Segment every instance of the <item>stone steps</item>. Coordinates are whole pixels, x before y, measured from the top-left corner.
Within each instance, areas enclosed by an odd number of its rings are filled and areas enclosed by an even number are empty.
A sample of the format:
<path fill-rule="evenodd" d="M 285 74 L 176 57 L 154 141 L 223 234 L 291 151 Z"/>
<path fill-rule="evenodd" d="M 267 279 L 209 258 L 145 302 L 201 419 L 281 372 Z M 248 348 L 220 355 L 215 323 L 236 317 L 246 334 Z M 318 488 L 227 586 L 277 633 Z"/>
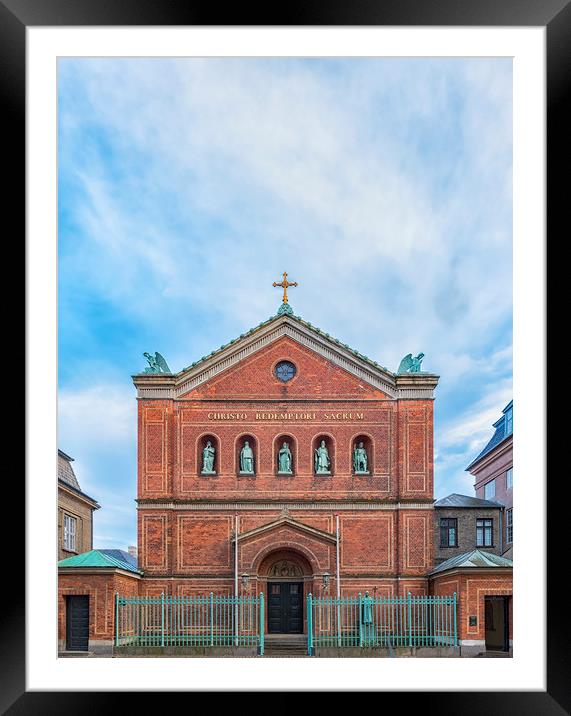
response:
<path fill-rule="evenodd" d="M 264 656 L 287 657 L 301 657 L 308 656 L 307 651 L 307 638 L 305 635 L 293 636 L 277 636 L 271 635 L 265 640 Z"/>

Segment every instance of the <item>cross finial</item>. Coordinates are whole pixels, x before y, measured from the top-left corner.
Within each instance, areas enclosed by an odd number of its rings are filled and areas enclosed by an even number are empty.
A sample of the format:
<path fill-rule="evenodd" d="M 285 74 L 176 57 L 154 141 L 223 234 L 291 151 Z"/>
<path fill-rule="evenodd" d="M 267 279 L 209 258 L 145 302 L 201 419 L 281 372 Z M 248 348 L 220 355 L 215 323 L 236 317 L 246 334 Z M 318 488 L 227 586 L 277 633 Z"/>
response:
<path fill-rule="evenodd" d="M 296 287 L 298 286 L 297 282 L 287 282 L 287 272 L 283 272 L 283 279 L 281 283 L 273 282 L 273 287 L 283 287 L 283 304 L 288 304 L 287 289 L 289 287 Z"/>

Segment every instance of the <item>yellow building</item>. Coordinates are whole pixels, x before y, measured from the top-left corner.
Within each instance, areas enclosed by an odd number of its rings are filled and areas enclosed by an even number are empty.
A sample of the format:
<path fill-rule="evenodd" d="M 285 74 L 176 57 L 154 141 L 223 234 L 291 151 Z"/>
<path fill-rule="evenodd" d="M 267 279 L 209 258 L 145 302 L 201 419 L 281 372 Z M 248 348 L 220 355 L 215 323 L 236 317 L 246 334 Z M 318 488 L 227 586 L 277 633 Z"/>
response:
<path fill-rule="evenodd" d="M 62 451 L 58 449 L 58 560 L 88 551 L 93 548 L 93 512 L 101 507 L 94 499 L 82 492 L 78 481 L 71 464 L 75 460 Z"/>

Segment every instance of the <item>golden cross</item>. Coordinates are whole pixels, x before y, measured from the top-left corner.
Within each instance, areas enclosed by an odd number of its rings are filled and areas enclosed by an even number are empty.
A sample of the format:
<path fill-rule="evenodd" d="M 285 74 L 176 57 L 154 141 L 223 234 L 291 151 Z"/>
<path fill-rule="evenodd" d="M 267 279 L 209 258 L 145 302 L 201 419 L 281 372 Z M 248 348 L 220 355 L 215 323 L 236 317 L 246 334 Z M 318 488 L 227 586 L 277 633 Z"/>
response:
<path fill-rule="evenodd" d="M 273 287 L 283 287 L 283 304 L 288 303 L 287 292 L 287 287 L 296 287 L 298 286 L 297 282 L 287 282 L 287 272 L 283 272 L 283 281 L 279 283 L 273 282 Z"/>

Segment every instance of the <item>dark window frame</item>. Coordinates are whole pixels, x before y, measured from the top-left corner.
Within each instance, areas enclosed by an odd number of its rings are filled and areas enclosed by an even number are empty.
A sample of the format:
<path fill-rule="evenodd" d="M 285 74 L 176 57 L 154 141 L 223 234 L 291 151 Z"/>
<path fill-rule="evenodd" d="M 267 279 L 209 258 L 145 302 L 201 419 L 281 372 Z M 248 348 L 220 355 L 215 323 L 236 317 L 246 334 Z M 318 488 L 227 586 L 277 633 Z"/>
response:
<path fill-rule="evenodd" d="M 494 533 L 493 518 L 476 518 L 476 547 L 494 547 Z M 486 540 L 486 537 L 489 537 L 489 544 Z M 481 540 L 479 539 L 481 534 Z"/>
<path fill-rule="evenodd" d="M 458 548 L 458 518 L 440 518 L 439 526 L 440 530 L 440 548 Z M 450 539 L 450 530 L 454 530 L 452 543 Z"/>

